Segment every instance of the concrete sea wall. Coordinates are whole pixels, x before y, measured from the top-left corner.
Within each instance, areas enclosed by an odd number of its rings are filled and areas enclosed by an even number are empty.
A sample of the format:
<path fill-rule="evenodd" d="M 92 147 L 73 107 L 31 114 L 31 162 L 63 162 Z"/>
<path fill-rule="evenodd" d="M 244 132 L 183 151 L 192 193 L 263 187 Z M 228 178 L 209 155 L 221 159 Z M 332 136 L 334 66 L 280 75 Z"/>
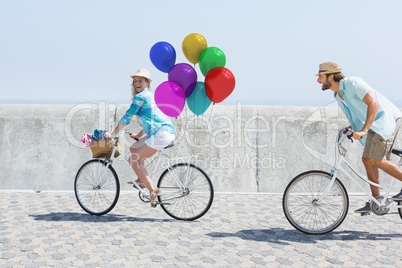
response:
<path fill-rule="evenodd" d="M 173 158 L 197 154 L 197 164 L 205 170 L 212 180 L 217 192 L 245 192 L 282 193 L 290 180 L 299 173 L 312 169 L 330 171 L 335 159 L 335 139 L 338 130 L 348 124 L 341 111 L 336 106 L 318 107 L 276 107 L 268 106 L 222 105 L 216 104 L 203 115 L 196 117 L 188 110 L 183 111 L 179 118 L 172 120 L 177 129 L 176 142 L 175 146 L 163 152 Z M 109 129 L 113 123 L 113 114 L 117 109 L 117 121 L 124 113 L 129 106 L 110 104 L 100 102 L 71 105 L 28 105 L 0 104 L 0 190 L 73 190 L 74 179 L 77 171 L 82 164 L 91 158 L 91 151 L 80 142 L 80 137 L 96 128 Z M 354 165 L 359 166 L 360 173 L 365 174 L 360 161 L 362 146 L 357 142 L 347 142 L 348 158 Z M 131 141 L 123 136 L 121 155 L 118 160 L 128 172 L 134 175 L 125 161 Z M 154 162 L 156 168 L 150 167 L 150 171 L 155 172 L 153 177 L 155 181 L 166 166 L 166 161 L 161 159 Z M 349 192 L 361 192 L 361 189 L 352 184 L 346 176 L 339 176 Z M 122 184 L 122 189 L 129 189 L 123 172 L 116 168 Z M 127 128 L 134 132 L 139 131 L 138 123 L 134 120 Z M 400 189 L 401 183 L 397 182 L 394 189 Z M 395 145 L 401 147 L 401 136 Z"/>

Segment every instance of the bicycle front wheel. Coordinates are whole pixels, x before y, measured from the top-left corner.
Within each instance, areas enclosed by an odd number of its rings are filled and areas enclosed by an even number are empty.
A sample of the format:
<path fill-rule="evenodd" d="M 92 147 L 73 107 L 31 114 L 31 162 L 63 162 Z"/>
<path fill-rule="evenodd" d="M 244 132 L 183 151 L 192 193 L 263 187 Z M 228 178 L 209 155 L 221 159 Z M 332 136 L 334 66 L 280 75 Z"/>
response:
<path fill-rule="evenodd" d="M 158 200 L 163 210 L 174 219 L 191 221 L 202 217 L 210 208 L 212 204 L 214 196 L 214 191 L 212 183 L 209 177 L 201 168 L 189 163 L 179 163 L 170 167 L 162 173 L 157 185 L 161 190 L 161 194 L 158 196 Z"/>
<path fill-rule="evenodd" d="M 120 186 L 117 174 L 111 165 L 108 165 L 106 160 L 102 159 L 93 159 L 85 163 L 84 163 L 77 173 L 75 180 L 74 188 L 76 199 L 83 210 L 92 215 L 102 215 L 111 211 L 118 201 L 120 190 Z"/>
<path fill-rule="evenodd" d="M 284 193 L 282 202 L 284 214 L 291 225 L 301 232 L 309 234 L 324 234 L 333 231 L 342 223 L 346 216 L 348 211 L 349 203 L 347 192 L 341 181 L 336 178 L 331 185 L 332 176 L 326 172 L 313 170 L 302 173 L 292 179 L 286 188 Z"/>

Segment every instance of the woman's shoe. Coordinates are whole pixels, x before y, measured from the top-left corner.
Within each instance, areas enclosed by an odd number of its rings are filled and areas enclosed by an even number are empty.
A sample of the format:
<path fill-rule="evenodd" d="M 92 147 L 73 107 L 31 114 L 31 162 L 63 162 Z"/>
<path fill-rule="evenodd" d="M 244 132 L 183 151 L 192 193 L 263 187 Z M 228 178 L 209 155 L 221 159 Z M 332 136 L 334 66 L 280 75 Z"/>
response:
<path fill-rule="evenodd" d="M 156 188 L 155 190 L 151 192 L 150 197 L 150 202 L 152 207 L 154 208 L 156 207 L 158 202 L 157 203 L 157 198 L 161 191 L 159 188 Z"/>

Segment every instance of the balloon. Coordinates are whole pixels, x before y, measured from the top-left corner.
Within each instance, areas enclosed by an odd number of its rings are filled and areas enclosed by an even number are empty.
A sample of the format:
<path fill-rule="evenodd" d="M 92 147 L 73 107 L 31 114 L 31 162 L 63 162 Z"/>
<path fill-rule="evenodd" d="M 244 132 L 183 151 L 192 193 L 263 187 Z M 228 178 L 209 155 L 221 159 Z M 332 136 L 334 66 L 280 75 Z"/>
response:
<path fill-rule="evenodd" d="M 218 103 L 222 101 L 230 95 L 234 89 L 235 85 L 235 78 L 233 74 L 229 69 L 222 67 L 216 67 L 209 71 L 205 79 L 205 83 L 206 93 L 210 100 L 215 103 Z"/>
<path fill-rule="evenodd" d="M 178 83 L 184 91 L 186 97 L 190 96 L 194 89 L 197 81 L 197 74 L 193 67 L 190 65 L 186 63 L 181 63 L 177 64 L 171 68 L 168 74 L 168 80 L 171 81 Z"/>
<path fill-rule="evenodd" d="M 191 63 L 195 64 L 199 62 L 199 57 L 202 51 L 206 48 L 207 48 L 207 42 L 203 36 L 197 33 L 194 33 L 187 35 L 184 39 L 182 43 L 182 49 L 185 56 Z"/>
<path fill-rule="evenodd" d="M 168 73 L 171 68 L 175 65 L 176 57 L 176 52 L 173 46 L 170 44 L 166 42 L 160 41 L 162 42 L 158 42 L 153 45 L 150 51 L 150 57 L 151 61 L 157 69 L 163 72 Z"/>
<path fill-rule="evenodd" d="M 199 65 L 200 69 L 204 76 L 212 69 L 216 67 L 224 67 L 226 63 L 226 57 L 223 51 L 220 49 L 216 47 L 208 47 L 201 52 L 199 59 Z"/>
<path fill-rule="evenodd" d="M 195 88 L 191 95 L 186 99 L 186 102 L 190 110 L 196 115 L 200 115 L 204 113 L 208 108 L 211 104 L 211 100 L 208 97 L 206 93 L 204 82 L 197 81 Z"/>
<path fill-rule="evenodd" d="M 175 82 L 171 81 L 165 81 L 158 86 L 155 91 L 155 96 L 154 94 L 156 104 L 161 111 L 166 115 L 172 117 L 176 117 L 180 115 L 184 107 L 185 101 L 185 94 L 183 90 L 180 85 Z"/>

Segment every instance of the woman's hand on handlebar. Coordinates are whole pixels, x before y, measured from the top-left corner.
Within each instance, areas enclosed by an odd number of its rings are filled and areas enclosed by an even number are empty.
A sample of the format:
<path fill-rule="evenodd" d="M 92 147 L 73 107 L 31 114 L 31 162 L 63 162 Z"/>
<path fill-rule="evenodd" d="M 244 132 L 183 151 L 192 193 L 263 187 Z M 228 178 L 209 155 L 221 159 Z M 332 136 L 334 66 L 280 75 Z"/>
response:
<path fill-rule="evenodd" d="M 111 140 L 116 139 L 120 138 L 119 137 L 115 135 L 111 135 L 113 134 L 109 132 L 104 132 L 104 135 L 105 139 Z"/>
<path fill-rule="evenodd" d="M 128 133 L 132 139 L 136 140 L 136 141 L 140 140 L 138 139 L 142 137 L 138 137 L 138 134 Z"/>
<path fill-rule="evenodd" d="M 111 139 L 111 133 L 105 131 L 104 133 L 104 137 L 107 139 Z"/>

